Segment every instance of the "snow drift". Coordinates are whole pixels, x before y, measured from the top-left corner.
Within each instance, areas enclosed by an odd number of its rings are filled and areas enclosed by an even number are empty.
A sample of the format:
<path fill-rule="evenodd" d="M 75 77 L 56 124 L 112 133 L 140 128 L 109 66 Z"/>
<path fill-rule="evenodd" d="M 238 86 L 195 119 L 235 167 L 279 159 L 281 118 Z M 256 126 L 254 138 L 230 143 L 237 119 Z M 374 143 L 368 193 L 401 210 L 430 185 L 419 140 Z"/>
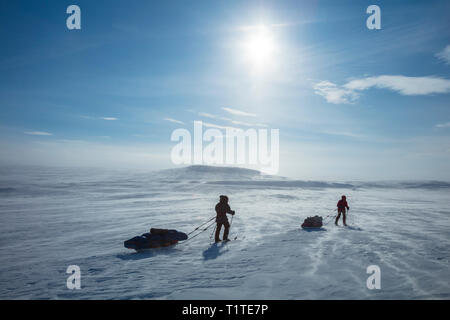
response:
<path fill-rule="evenodd" d="M 351 182 L 303 181 L 271 176 L 261 176 L 256 170 L 194 166 L 151 173 L 134 171 L 111 171 L 90 169 L 3 167 L 0 171 L 0 298 L 5 299 L 332 299 L 449 299 L 450 221 L 449 183 L 433 181 L 403 182 Z M 227 244 L 212 244 L 210 229 L 188 242 L 143 253 L 133 253 L 123 247 L 123 241 L 153 226 L 187 232 L 214 216 L 214 207 L 220 194 L 229 195 L 231 208 L 236 211 L 229 236 L 238 239 Z M 347 218 L 348 228 L 334 226 L 324 218 L 324 226 L 319 231 L 303 230 L 299 227 L 306 216 L 333 216 L 336 203 L 342 194 L 346 194 L 351 210 Z M 81 272 L 81 290 L 69 290 L 66 286 L 68 265 L 79 265 Z M 369 290 L 366 286 L 368 265 L 378 265 L 381 270 L 381 290 Z"/>

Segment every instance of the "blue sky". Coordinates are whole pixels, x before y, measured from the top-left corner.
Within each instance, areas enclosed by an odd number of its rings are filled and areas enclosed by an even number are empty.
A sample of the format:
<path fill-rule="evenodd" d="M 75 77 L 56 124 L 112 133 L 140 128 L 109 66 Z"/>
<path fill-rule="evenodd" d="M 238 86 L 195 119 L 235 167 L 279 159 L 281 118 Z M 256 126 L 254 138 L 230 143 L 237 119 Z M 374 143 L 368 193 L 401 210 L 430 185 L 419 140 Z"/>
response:
<path fill-rule="evenodd" d="M 280 174 L 305 179 L 450 179 L 450 2 L 444 1 L 194 1 L 3 1 L 0 5 L 0 35 L 2 43 L 0 54 L 0 164 L 76 165 L 157 169 L 170 167 L 171 133 L 179 127 L 193 131 L 193 120 L 200 120 L 212 126 L 250 128 L 275 128 L 280 130 Z M 67 30 L 66 25 L 66 7 L 75 3 L 81 7 L 82 30 Z M 374 3 L 381 8 L 381 30 L 368 30 L 366 8 Z M 250 48 L 255 35 L 262 33 L 268 44 L 267 54 L 261 57 Z"/>

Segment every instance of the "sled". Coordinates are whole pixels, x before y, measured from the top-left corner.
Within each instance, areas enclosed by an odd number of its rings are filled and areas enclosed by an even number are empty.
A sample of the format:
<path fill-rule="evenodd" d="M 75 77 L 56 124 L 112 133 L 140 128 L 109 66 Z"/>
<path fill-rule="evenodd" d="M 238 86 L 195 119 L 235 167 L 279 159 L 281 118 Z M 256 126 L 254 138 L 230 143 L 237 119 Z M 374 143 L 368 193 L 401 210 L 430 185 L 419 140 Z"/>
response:
<path fill-rule="evenodd" d="M 186 240 L 189 237 L 184 233 L 175 230 L 151 228 L 149 233 L 145 233 L 140 236 L 135 237 L 125 241 L 124 246 L 125 248 L 137 250 L 158 248 L 163 247 L 168 247 L 176 244 L 180 241 Z"/>

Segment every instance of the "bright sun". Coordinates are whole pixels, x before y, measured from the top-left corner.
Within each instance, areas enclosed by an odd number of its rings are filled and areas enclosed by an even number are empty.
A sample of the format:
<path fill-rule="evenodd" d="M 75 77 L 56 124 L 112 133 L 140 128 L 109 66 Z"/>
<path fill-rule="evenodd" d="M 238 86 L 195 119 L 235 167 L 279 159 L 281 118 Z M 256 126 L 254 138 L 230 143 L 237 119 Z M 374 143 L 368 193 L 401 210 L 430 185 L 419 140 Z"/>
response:
<path fill-rule="evenodd" d="M 246 59 L 255 67 L 260 68 L 269 64 L 273 57 L 273 53 L 275 48 L 273 37 L 269 29 L 263 26 L 259 26 L 253 30 L 249 34 L 248 38 L 245 43 L 245 50 Z"/>

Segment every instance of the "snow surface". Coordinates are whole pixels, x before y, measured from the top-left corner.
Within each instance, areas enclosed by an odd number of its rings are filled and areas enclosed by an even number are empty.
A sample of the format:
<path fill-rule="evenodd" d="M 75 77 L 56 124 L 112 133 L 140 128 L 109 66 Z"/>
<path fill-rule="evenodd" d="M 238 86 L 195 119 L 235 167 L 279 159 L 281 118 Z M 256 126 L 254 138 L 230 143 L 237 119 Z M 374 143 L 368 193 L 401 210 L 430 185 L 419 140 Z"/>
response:
<path fill-rule="evenodd" d="M 290 180 L 282 177 L 262 176 L 253 170 L 194 166 L 151 173 L 135 171 L 108 171 L 104 170 L 25 167 L 1 167 L 0 172 L 0 299 L 450 299 L 450 218 L 449 183 L 432 181 L 418 182 L 349 182 L 339 183 Z M 150 227 L 171 228 L 187 232 L 214 216 L 214 207 L 220 194 L 227 194 L 236 213 L 232 223 L 230 238 L 238 237 L 236 241 L 217 245 L 211 243 L 212 227 L 193 239 L 175 246 L 138 253 L 123 247 L 123 241 L 148 231 Z M 304 218 L 315 215 L 323 216 L 325 223 L 331 219 L 337 202 L 342 194 L 346 194 L 351 208 L 348 218 L 348 228 L 334 226 L 331 221 L 320 231 L 302 230 L 300 226 Z M 78 265 L 81 269 L 81 290 L 69 290 L 66 286 L 68 265 Z M 368 265 L 378 265 L 381 269 L 381 290 L 369 290 L 366 286 Z"/>

